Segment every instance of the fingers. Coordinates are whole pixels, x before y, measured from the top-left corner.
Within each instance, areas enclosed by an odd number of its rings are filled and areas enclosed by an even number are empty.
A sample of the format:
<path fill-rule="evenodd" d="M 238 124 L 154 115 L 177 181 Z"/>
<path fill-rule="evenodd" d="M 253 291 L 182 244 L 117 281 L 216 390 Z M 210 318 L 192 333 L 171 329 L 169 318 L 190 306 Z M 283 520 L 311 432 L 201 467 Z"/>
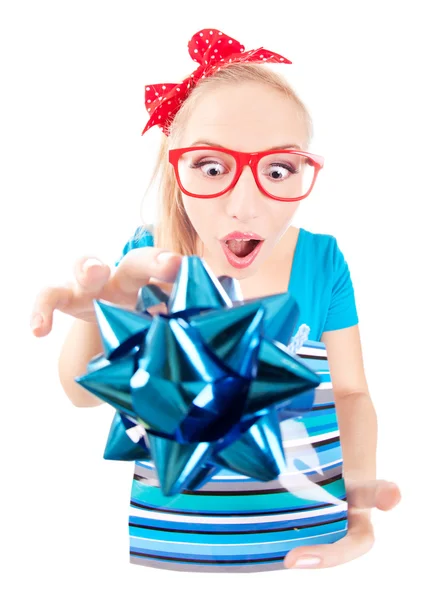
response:
<path fill-rule="evenodd" d="M 363 509 L 379 508 L 381 510 L 390 510 L 400 501 L 401 497 L 400 491 L 398 487 L 395 483 L 384 480 L 358 481 L 347 479 L 345 482 L 348 503 L 352 508 Z"/>
<path fill-rule="evenodd" d="M 146 247 L 134 249 L 124 256 L 116 270 L 113 276 L 110 280 L 106 289 L 113 295 L 119 292 L 124 295 L 130 297 L 136 296 L 140 288 L 148 284 L 151 279 L 172 283 L 175 279 L 181 264 L 182 256 L 178 254 L 165 252 L 159 248 Z"/>
<path fill-rule="evenodd" d="M 117 304 L 126 305 L 134 305 L 140 288 L 152 281 L 162 282 L 162 288 L 174 282 L 181 263 L 182 255 L 165 252 L 161 249 L 149 247 L 134 249 L 127 254 L 121 261 L 111 277 L 111 268 L 94 257 L 83 257 L 76 261 L 74 268 L 74 281 L 61 287 L 49 287 L 41 291 L 36 300 L 31 318 L 31 329 L 37 337 L 47 335 L 52 329 L 54 311 L 58 309 L 86 320 L 93 314 L 93 298 L 101 298 Z M 163 308 L 159 307 L 157 312 L 164 312 Z"/>
<path fill-rule="evenodd" d="M 362 514 L 350 514 L 348 532 L 343 538 L 331 544 L 326 544 L 311 546 L 307 546 L 296 548 L 287 554 L 284 561 L 285 568 L 324 568 L 333 567 L 348 562 L 361 556 L 369 551 L 372 547 L 375 541 L 372 523 L 369 518 Z"/>
<path fill-rule="evenodd" d="M 380 480 L 378 483 L 376 498 L 376 507 L 381 510 L 386 511 L 390 510 L 396 506 L 401 500 L 401 494 L 400 490 L 396 484 L 392 482 Z"/>
<path fill-rule="evenodd" d="M 69 306 L 73 306 L 79 303 L 83 297 L 88 298 L 94 297 L 103 287 L 110 275 L 110 267 L 94 257 L 89 257 L 85 256 L 76 261 L 74 268 L 75 281 L 64 286 L 56 287 L 48 287 L 42 290 L 38 295 L 35 302 L 31 317 L 31 328 L 34 335 L 40 337 L 47 335 L 52 330 L 53 320 L 53 315 L 55 310 L 62 310 Z"/>
<path fill-rule="evenodd" d="M 100 291 L 110 277 L 110 267 L 94 257 L 89 257 L 85 256 L 76 261 L 74 268 L 74 273 L 76 282 L 76 292 L 86 294 L 92 296 Z"/>
<path fill-rule="evenodd" d="M 53 322 L 53 314 L 55 309 L 61 309 L 69 303 L 73 295 L 73 290 L 67 287 L 49 287 L 42 290 L 37 296 L 33 309 L 31 317 L 31 330 L 36 337 L 42 337 L 46 335 L 51 331 Z"/>

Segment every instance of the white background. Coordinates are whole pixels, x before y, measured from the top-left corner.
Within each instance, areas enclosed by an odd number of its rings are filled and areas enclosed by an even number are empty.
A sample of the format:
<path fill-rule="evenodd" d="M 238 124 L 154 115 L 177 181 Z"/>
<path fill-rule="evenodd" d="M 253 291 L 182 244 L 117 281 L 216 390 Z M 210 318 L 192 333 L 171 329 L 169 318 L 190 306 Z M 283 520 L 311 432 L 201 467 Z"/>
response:
<path fill-rule="evenodd" d="M 435 359 L 439 344 L 439 247 L 440 163 L 439 24 L 436 1 L 405 2 L 199 1 L 171 2 L 78 0 L 25 2 L 4 2 L 0 13 L 1 86 L 1 178 L 2 338 L 1 529 L 3 598 L 193 598 L 250 597 L 349 598 L 423 593 L 435 578 L 434 565 L 439 561 L 438 452 L 435 448 L 440 398 Z M 350 266 L 356 294 L 367 376 L 379 419 L 378 477 L 396 481 L 402 489 L 403 501 L 392 513 L 374 512 L 376 545 L 365 557 L 333 569 L 231 576 L 175 573 L 129 565 L 127 521 L 132 465 L 102 459 L 113 410 L 107 406 L 91 409 L 73 408 L 57 381 L 57 356 L 72 319 L 57 313 L 53 332 L 44 340 L 31 337 L 28 322 L 34 297 L 41 287 L 69 278 L 75 257 L 88 252 L 112 263 L 139 222 L 139 211 L 160 133 L 156 128 L 140 137 L 148 118 L 143 101 L 144 84 L 179 81 L 195 68 L 185 46 L 192 35 L 203 27 L 215 27 L 243 43 L 247 49 L 263 46 L 291 58 L 293 66 L 279 65 L 313 115 L 315 136 L 310 150 L 326 157 L 317 187 L 298 212 L 295 225 L 336 236 Z"/>

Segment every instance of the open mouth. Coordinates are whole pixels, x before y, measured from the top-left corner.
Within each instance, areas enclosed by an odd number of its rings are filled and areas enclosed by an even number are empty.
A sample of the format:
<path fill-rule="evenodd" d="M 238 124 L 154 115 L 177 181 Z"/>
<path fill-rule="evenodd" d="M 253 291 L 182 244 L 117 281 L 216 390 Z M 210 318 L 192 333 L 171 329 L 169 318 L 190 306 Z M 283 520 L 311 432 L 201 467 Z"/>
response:
<path fill-rule="evenodd" d="M 257 246 L 261 240 L 249 239 L 251 240 L 242 240 L 233 239 L 225 241 L 225 243 L 230 251 L 236 256 L 240 258 L 243 258 L 249 255 Z"/>
<path fill-rule="evenodd" d="M 222 241 L 221 244 L 228 262 L 235 268 L 239 269 L 243 269 L 251 265 L 257 256 L 265 240 L 258 240 L 254 239 L 244 240 L 230 239 L 232 240 Z"/>

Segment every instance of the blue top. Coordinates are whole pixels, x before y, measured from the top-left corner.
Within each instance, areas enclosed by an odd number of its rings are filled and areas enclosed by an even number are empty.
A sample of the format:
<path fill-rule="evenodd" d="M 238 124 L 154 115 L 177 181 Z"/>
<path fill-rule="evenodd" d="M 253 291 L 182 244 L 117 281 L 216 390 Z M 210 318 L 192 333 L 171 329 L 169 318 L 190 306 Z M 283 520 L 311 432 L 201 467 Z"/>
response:
<path fill-rule="evenodd" d="M 130 562 L 140 565 L 190 571 L 223 572 L 257 571 L 282 569 L 285 554 L 298 546 L 335 543 L 347 534 L 348 524 L 345 486 L 339 428 L 326 349 L 320 338 L 323 331 L 348 327 L 358 322 L 352 286 L 347 265 L 334 237 L 300 229 L 288 288 L 299 304 L 301 324 L 288 349 L 299 354 L 301 360 L 320 377 L 320 384 L 314 391 L 314 407 L 307 414 L 282 420 L 281 429 L 287 469 L 283 477 L 263 482 L 223 469 L 208 479 L 200 489 L 166 498 L 161 492 L 154 460 L 136 460 L 130 499 L 129 533 L 130 539 Z M 133 248 L 153 245 L 153 235 L 139 228 L 124 247 L 123 256 Z M 308 332 L 312 340 L 304 340 Z"/>
<path fill-rule="evenodd" d="M 312 341 L 320 342 L 322 334 L 326 331 L 342 329 L 358 324 L 358 318 L 352 282 L 348 265 L 339 247 L 335 237 L 331 235 L 314 233 L 300 228 L 291 271 L 288 290 L 296 300 L 300 308 L 299 325 L 295 333 L 295 337 L 300 338 L 300 342 L 294 349 L 300 347 L 306 336 Z M 135 232 L 131 239 L 124 246 L 121 258 L 131 250 L 135 248 L 155 245 L 152 233 L 140 227 Z"/>

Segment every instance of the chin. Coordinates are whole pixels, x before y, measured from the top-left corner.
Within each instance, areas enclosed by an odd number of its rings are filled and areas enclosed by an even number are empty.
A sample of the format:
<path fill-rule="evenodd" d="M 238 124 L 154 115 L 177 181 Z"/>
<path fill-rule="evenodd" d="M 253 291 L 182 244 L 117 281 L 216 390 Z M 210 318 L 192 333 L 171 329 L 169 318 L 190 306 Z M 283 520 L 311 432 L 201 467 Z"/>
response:
<path fill-rule="evenodd" d="M 224 274 L 229 276 L 237 280 L 242 280 L 247 278 L 254 274 L 255 270 L 250 267 L 251 268 L 245 269 L 235 269 L 230 266 L 229 267 L 228 271 L 224 273 Z"/>

